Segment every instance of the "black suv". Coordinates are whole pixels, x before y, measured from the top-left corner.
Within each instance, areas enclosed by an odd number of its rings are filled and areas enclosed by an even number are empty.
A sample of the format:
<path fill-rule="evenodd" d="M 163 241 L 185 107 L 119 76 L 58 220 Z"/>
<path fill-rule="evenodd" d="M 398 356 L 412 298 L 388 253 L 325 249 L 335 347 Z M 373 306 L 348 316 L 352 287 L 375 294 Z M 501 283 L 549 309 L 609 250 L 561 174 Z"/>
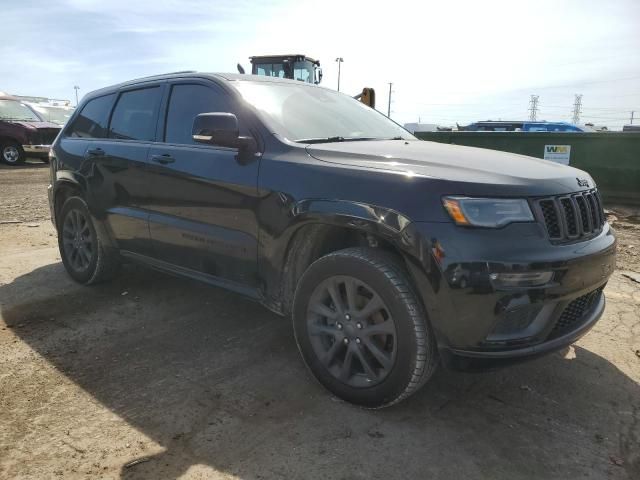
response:
<path fill-rule="evenodd" d="M 69 274 L 80 283 L 92 284 L 114 276 L 122 260 L 134 260 L 158 269 L 196 279 L 252 297 L 274 312 L 293 317 L 294 332 L 305 363 L 321 383 L 340 398 L 369 407 L 383 407 L 407 398 L 430 378 L 440 359 L 448 366 L 469 369 L 529 358 L 569 345 L 588 331 L 602 314 L 605 303 L 603 289 L 614 267 L 616 239 L 606 220 L 594 182 L 586 172 L 547 161 L 495 151 L 420 141 L 380 113 L 341 93 L 299 82 L 244 75 L 183 72 L 131 81 L 88 94 L 53 145 L 49 197 L 63 262 Z"/>

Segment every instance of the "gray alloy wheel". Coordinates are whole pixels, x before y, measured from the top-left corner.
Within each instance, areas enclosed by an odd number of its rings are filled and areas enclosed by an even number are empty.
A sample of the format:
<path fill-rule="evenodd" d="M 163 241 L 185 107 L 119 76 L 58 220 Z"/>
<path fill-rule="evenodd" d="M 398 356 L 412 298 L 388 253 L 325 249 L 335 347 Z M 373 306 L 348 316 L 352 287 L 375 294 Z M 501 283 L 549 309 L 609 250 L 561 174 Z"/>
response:
<path fill-rule="evenodd" d="M 85 212 L 79 209 L 71 209 L 67 213 L 64 219 L 62 227 L 62 243 L 65 255 L 69 262 L 72 268 L 78 272 L 83 272 L 87 270 L 91 264 L 96 254 L 95 242 L 89 224 L 90 220 L 86 217 Z"/>
<path fill-rule="evenodd" d="M 65 201 L 61 210 L 58 222 L 58 241 L 61 257 L 66 270 L 75 281 L 86 285 L 98 283 L 113 278 L 118 272 L 120 264 L 120 259 L 117 251 L 108 246 L 109 240 L 101 229 L 96 229 L 92 218 L 85 201 L 81 197 L 73 196 Z"/>
<path fill-rule="evenodd" d="M 298 282 L 293 301 L 292 316 L 295 337 L 304 362 L 316 379 L 326 388 L 339 398 L 367 408 L 379 408 L 392 405 L 408 397 L 428 381 L 438 365 L 437 345 L 425 311 L 399 255 L 366 247 L 354 247 L 330 253 L 313 262 L 303 274 Z"/>
<path fill-rule="evenodd" d="M 387 377 L 394 364 L 397 348 L 397 336 L 395 324 L 385 303 L 370 285 L 353 277 L 343 275 L 327 278 L 316 287 L 309 301 L 306 321 L 311 343 L 316 354 L 326 368 L 335 378 L 352 387 L 369 387 L 381 382 Z"/>

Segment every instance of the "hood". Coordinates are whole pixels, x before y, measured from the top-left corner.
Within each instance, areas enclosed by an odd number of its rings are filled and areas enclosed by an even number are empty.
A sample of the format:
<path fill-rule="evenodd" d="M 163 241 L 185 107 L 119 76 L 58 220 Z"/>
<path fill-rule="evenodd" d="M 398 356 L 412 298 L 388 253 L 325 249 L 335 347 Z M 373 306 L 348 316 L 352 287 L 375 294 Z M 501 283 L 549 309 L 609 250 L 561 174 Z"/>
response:
<path fill-rule="evenodd" d="M 51 128 L 60 129 L 60 125 L 51 122 L 43 121 L 11 121 L 10 123 L 23 126 L 28 128 L 30 127 L 38 129 Z"/>
<path fill-rule="evenodd" d="M 316 159 L 327 162 L 364 168 L 392 171 L 410 176 L 420 176 L 454 182 L 460 186 L 460 193 L 477 194 L 479 190 L 497 194 L 502 191 L 511 193 L 520 191 L 528 195 L 547 195 L 574 192 L 595 187 L 593 180 L 586 172 L 560 164 L 532 157 L 493 150 L 423 141 L 384 140 L 386 141 L 358 141 L 308 145 L 307 152 Z M 587 180 L 587 185 L 581 180 Z M 469 186 L 468 193 L 465 185 Z"/>

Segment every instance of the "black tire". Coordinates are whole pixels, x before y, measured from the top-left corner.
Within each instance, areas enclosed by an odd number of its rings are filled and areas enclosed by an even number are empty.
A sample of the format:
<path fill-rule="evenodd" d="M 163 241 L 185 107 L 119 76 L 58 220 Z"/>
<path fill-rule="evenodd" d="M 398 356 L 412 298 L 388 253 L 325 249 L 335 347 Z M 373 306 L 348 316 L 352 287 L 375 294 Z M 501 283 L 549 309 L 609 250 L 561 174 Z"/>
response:
<path fill-rule="evenodd" d="M 21 145 L 14 141 L 7 140 L 0 142 L 0 161 L 8 165 L 12 165 L 13 166 L 23 164 L 26 160 L 26 156 L 24 151 Z"/>
<path fill-rule="evenodd" d="M 62 261 L 69 275 L 77 282 L 86 285 L 94 284 L 109 280 L 117 274 L 121 263 L 118 253 L 114 249 L 107 247 L 108 243 L 101 236 L 96 229 L 86 203 L 81 197 L 74 196 L 67 199 L 62 208 L 58 224 L 58 242 Z"/>
<path fill-rule="evenodd" d="M 415 293 L 405 268 L 396 256 L 371 248 L 350 248 L 326 255 L 313 263 L 301 277 L 294 297 L 293 321 L 296 340 L 304 361 L 311 372 L 324 387 L 341 399 L 368 408 L 381 408 L 397 403 L 417 391 L 433 374 L 438 364 L 438 355 L 435 339 L 422 305 Z M 376 310 L 369 307 L 373 303 L 383 305 Z M 334 302 L 335 293 L 341 298 Z M 337 352 L 344 350 L 344 356 Z M 341 302 L 343 307 L 335 306 Z"/>

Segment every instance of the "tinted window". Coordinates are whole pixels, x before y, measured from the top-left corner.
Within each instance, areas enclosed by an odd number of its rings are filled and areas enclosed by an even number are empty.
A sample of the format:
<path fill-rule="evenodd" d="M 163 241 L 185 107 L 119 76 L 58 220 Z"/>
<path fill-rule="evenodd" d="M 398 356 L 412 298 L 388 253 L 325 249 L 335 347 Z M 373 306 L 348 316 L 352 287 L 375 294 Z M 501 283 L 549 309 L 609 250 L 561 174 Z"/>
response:
<path fill-rule="evenodd" d="M 105 96 L 96 98 L 89 101 L 83 108 L 79 115 L 77 116 L 69 130 L 69 136 L 73 137 L 88 138 L 103 138 L 107 136 L 107 124 L 110 110 L 115 94 Z"/>
<path fill-rule="evenodd" d="M 166 143 L 189 144 L 197 143 L 192 140 L 192 129 L 195 116 L 201 113 L 216 112 L 230 112 L 228 97 L 212 87 L 194 84 L 176 85 L 172 87 L 167 115 L 167 119 L 165 131 L 165 139 Z"/>
<path fill-rule="evenodd" d="M 112 138 L 135 140 L 151 141 L 155 139 L 155 134 L 157 114 L 161 97 L 161 92 L 159 87 L 152 87 L 143 89 L 125 92 L 120 95 L 111 119 L 109 136 Z"/>

